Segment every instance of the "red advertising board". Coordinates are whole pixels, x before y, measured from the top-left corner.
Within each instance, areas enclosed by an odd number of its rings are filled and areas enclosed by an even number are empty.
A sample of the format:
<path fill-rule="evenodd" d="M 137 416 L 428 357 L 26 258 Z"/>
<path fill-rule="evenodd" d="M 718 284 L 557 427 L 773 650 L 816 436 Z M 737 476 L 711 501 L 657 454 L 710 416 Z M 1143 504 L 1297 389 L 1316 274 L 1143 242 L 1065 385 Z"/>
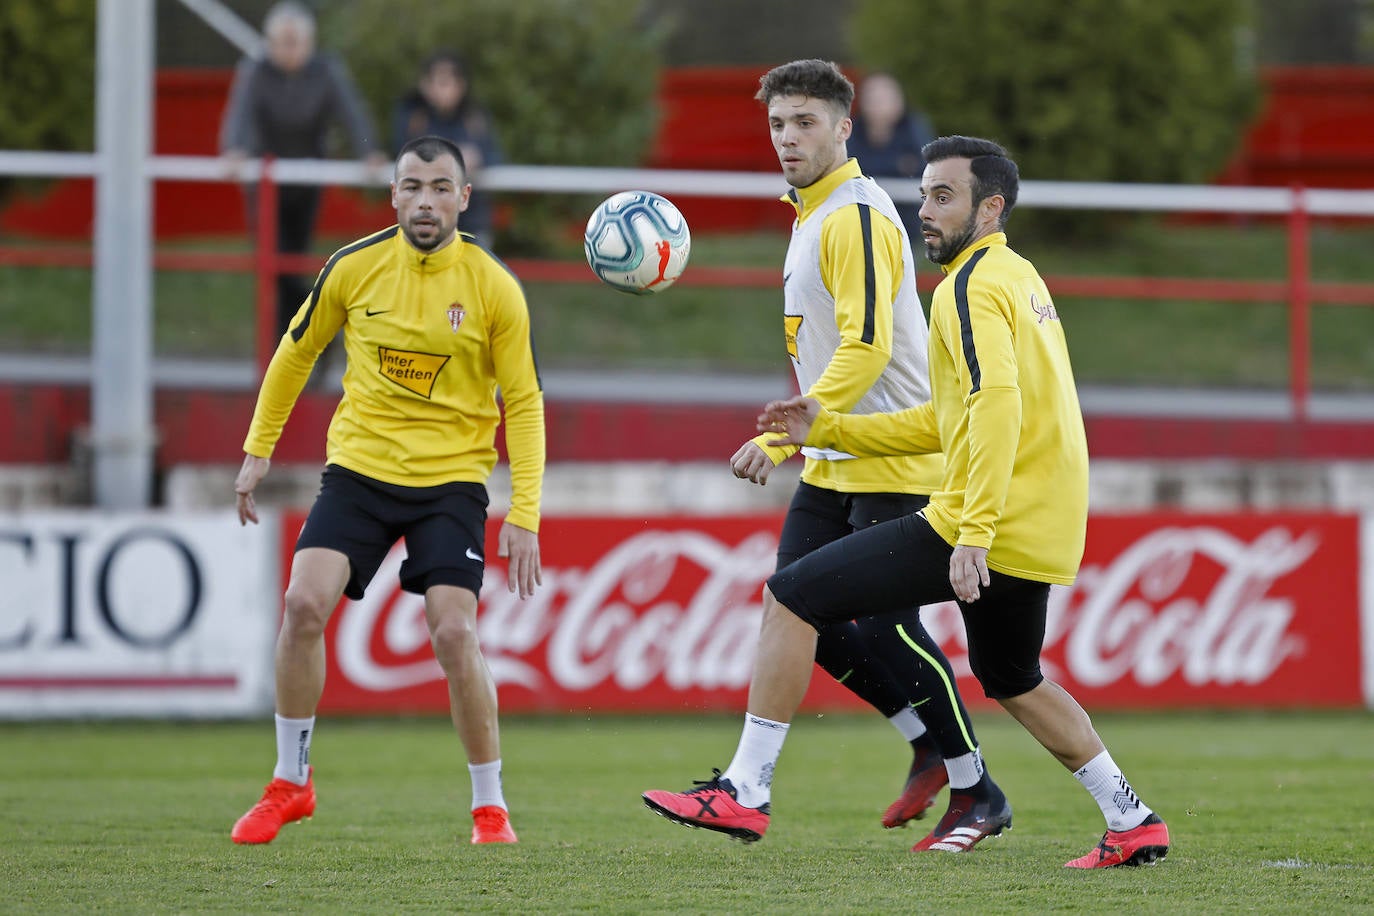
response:
<path fill-rule="evenodd" d="M 1257 514 L 1209 516 L 1155 513 L 1091 518 L 1086 557 L 1077 584 L 1052 591 L 1043 662 L 1046 675 L 1062 684 L 1089 709 L 1362 705 L 1359 519 L 1339 514 Z M 480 639 L 506 712 L 743 710 L 757 636 L 760 588 L 773 566 L 780 515 L 732 517 L 547 518 L 540 533 L 545 583 L 531 600 L 511 596 L 493 543 L 479 614 Z M 321 712 L 446 711 L 447 691 L 429 646 L 421 598 L 400 592 L 395 577 L 403 555 L 399 546 L 383 565 L 363 601 L 342 603 L 327 628 L 328 679 Z M 966 698 L 975 705 L 987 702 L 969 673 L 963 629 L 956 605 L 927 607 L 922 618 L 953 662 Z M 806 703 L 811 708 L 859 707 L 859 702 L 817 668 Z M 287 532 L 299 530 L 300 516 L 286 518 Z"/>

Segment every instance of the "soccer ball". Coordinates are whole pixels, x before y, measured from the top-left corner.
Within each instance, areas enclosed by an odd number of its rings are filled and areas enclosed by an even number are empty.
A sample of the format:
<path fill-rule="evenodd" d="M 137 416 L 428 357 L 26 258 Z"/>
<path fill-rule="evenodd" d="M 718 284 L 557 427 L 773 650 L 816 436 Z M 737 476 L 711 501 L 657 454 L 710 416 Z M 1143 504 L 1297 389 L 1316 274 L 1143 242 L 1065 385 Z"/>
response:
<path fill-rule="evenodd" d="M 671 286 L 685 269 L 690 254 L 690 235 L 686 221 L 675 205 L 663 196 L 647 191 L 624 191 L 609 197 L 594 210 L 587 224 L 583 247 L 589 266 L 600 280 L 619 290 L 639 295 L 657 293 Z"/>

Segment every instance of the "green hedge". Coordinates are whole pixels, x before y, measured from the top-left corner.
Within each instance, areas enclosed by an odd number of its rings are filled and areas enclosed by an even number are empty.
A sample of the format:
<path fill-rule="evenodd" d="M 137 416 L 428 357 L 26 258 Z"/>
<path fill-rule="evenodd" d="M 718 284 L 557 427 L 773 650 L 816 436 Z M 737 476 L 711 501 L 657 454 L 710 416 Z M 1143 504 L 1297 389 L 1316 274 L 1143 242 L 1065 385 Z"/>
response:
<path fill-rule="evenodd" d="M 44 0 L 40 2 L 0 3 L 0 149 L 88 151 L 94 147 L 95 94 L 95 0 Z M 21 180 L 0 176 L 0 202 L 21 185 Z"/>
<path fill-rule="evenodd" d="M 661 71 L 665 29 L 650 22 L 638 4 L 615 0 L 466 0 L 449 4 L 427 0 L 353 0 L 332 6 L 321 22 L 323 44 L 342 54 L 380 124 L 388 126 L 395 99 L 415 84 L 421 62 L 437 48 L 455 48 L 467 59 L 473 94 L 490 110 L 509 162 L 522 164 L 637 165 L 643 161 L 657 125 L 656 92 Z M 508 200 L 516 213 L 501 238 L 502 250 L 542 250 L 556 243 L 567 221 L 590 210 L 587 201 L 557 196 L 519 195 Z"/>
<path fill-rule="evenodd" d="M 938 133 L 986 136 L 998 140 L 1014 154 L 1026 179 L 1193 183 L 1213 179 L 1232 154 L 1256 109 L 1259 84 L 1246 50 L 1254 29 L 1248 0 L 1087 0 L 1078 4 L 1027 3 L 1022 0 L 857 0 L 851 38 L 856 61 L 869 69 L 886 69 L 897 75 L 912 100 L 930 114 Z"/>

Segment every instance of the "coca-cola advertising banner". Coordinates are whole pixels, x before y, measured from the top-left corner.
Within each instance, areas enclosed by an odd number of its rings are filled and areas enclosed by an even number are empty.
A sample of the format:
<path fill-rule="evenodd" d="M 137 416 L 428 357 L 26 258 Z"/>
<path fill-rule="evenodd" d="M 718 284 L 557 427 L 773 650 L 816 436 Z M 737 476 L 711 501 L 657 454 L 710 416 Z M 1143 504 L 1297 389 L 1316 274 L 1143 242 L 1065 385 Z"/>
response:
<path fill-rule="evenodd" d="M 1196 515 L 1155 513 L 1091 518 L 1084 564 L 1074 587 L 1052 589 L 1043 662 L 1046 675 L 1061 683 L 1089 709 L 1275 706 L 1354 706 L 1368 703 L 1369 611 L 1362 608 L 1360 518 L 1337 514 Z M 773 568 L 781 515 L 740 517 L 546 518 L 542 528 L 543 586 L 527 601 L 510 595 L 493 540 L 500 520 L 489 523 L 487 579 L 480 599 L 479 628 L 483 649 L 507 712 L 743 710 L 757 637 L 762 585 Z M 404 549 L 395 548 L 360 602 L 343 601 L 327 630 L 328 679 L 321 712 L 446 711 L 447 690 L 429 645 L 422 598 L 401 592 L 396 580 Z M 951 603 L 925 608 L 922 619 L 954 664 L 967 701 L 987 704 L 970 672 L 959 609 Z M 817 668 L 805 703 L 812 708 L 860 707 L 859 702 Z M 285 518 L 283 572 L 300 515 Z"/>

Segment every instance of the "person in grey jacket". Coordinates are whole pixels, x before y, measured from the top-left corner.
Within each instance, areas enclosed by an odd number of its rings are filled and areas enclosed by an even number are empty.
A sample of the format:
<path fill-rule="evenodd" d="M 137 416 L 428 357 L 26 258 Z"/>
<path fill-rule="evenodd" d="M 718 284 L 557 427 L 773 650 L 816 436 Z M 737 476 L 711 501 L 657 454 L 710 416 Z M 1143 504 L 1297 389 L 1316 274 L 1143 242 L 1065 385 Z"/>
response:
<path fill-rule="evenodd" d="M 237 67 L 221 127 L 220 148 L 235 174 L 246 157 L 268 155 L 281 158 L 324 158 L 331 129 L 337 125 L 345 129 L 354 155 L 376 166 L 383 162 L 384 154 L 371 119 L 343 63 L 332 55 L 316 52 L 314 15 L 307 8 L 293 0 L 275 4 L 264 17 L 265 53 L 261 58 L 245 57 Z M 278 188 L 277 250 L 282 253 L 303 253 L 310 250 L 320 198 L 319 185 L 284 185 Z M 277 277 L 277 330 L 282 334 L 311 287 L 302 277 L 284 272 Z M 254 225 L 255 200 L 248 190 L 249 226 Z"/>

